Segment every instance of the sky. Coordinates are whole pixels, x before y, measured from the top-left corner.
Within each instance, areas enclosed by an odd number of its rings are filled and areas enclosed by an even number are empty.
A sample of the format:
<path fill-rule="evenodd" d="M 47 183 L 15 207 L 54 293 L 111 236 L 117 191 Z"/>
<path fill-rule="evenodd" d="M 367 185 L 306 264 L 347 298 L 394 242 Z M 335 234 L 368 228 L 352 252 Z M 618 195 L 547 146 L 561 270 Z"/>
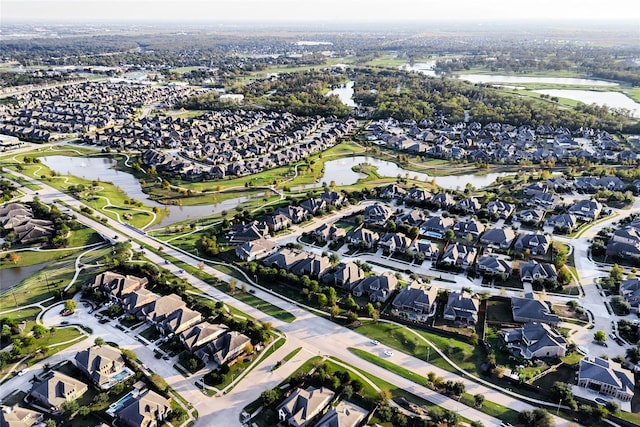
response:
<path fill-rule="evenodd" d="M 401 0 L 147 0 L 0 0 L 0 22 L 59 22 L 84 23 L 93 21 L 130 22 L 142 21 L 211 22 L 275 21 L 280 22 L 325 21 L 345 22 L 399 21 L 466 20 L 485 21 L 534 20 L 589 20 L 593 21 L 626 20 L 636 20 L 640 28 L 640 8 L 632 6 L 633 2 L 627 0 Z"/>

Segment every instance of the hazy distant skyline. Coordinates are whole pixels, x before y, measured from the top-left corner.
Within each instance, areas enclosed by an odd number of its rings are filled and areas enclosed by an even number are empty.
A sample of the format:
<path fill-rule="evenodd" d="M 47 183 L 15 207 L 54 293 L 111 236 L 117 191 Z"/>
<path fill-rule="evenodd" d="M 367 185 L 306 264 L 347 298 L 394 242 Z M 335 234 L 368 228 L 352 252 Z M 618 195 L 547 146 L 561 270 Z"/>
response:
<path fill-rule="evenodd" d="M 77 23 L 103 21 L 116 22 L 156 21 L 171 22 L 269 21 L 292 22 L 329 21 L 333 22 L 465 20 L 485 21 L 534 20 L 588 20 L 592 21 L 615 20 L 637 20 L 640 28 L 640 9 L 627 0 L 541 0 L 529 1 L 507 0 L 287 0 L 32 0 L 0 0 L 0 19 L 5 22 L 64 22 Z"/>

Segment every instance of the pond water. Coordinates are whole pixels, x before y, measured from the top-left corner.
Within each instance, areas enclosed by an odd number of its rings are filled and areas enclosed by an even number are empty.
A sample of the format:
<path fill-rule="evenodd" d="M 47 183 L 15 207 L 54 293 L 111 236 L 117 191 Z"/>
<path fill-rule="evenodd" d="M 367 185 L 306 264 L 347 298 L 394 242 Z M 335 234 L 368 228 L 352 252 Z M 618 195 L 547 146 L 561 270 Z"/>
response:
<path fill-rule="evenodd" d="M 436 184 L 447 189 L 464 189 L 467 183 L 471 183 L 475 188 L 481 188 L 492 184 L 498 177 L 508 175 L 511 173 L 490 173 L 483 175 L 476 175 L 472 174 L 451 176 L 442 176 L 432 177 L 427 174 L 408 170 L 400 167 L 394 162 L 363 156 L 354 156 L 325 162 L 325 171 L 319 182 L 311 185 L 307 185 L 306 188 L 320 187 L 323 183 L 330 184 L 332 180 L 338 185 L 348 185 L 355 184 L 359 178 L 363 178 L 367 175 L 351 170 L 354 166 L 366 163 L 376 167 L 379 174 L 386 177 L 408 176 L 426 182 L 435 179 Z"/>
<path fill-rule="evenodd" d="M 429 61 L 425 62 L 415 63 L 413 65 L 405 64 L 399 68 L 409 71 L 413 71 L 421 73 L 429 76 L 433 76 L 433 77 L 437 76 L 434 70 L 435 65 L 437 61 Z"/>
<path fill-rule="evenodd" d="M 31 276 L 46 267 L 49 263 L 48 261 L 43 263 L 37 264 L 29 266 L 9 268 L 0 270 L 0 293 L 3 293 L 20 283 L 23 280 Z"/>
<path fill-rule="evenodd" d="M 147 194 L 143 192 L 140 182 L 131 174 L 114 169 L 115 160 L 105 157 L 94 157 L 86 158 L 63 156 L 49 156 L 41 158 L 42 163 L 58 173 L 71 175 L 90 180 L 99 180 L 105 182 L 110 182 L 117 186 L 130 197 L 143 202 L 146 206 L 156 206 L 169 211 L 167 215 L 156 227 L 161 227 L 192 218 L 207 216 L 225 210 L 231 210 L 241 203 L 248 200 L 246 196 L 230 199 L 219 203 L 207 205 L 191 206 L 164 205 L 150 199 Z"/>
<path fill-rule="evenodd" d="M 534 92 L 551 96 L 576 100 L 588 104 L 594 103 L 600 105 L 604 105 L 615 108 L 625 108 L 631 111 L 634 117 L 640 117 L 640 104 L 635 101 L 624 94 L 619 92 L 606 92 L 586 90 L 575 90 L 553 89 L 546 90 L 535 90 Z"/>
<path fill-rule="evenodd" d="M 353 99 L 354 91 L 353 87 L 355 82 L 349 81 L 345 86 L 333 89 L 327 93 L 327 96 L 332 95 L 337 95 L 342 103 L 348 106 L 354 108 L 358 106 Z"/>

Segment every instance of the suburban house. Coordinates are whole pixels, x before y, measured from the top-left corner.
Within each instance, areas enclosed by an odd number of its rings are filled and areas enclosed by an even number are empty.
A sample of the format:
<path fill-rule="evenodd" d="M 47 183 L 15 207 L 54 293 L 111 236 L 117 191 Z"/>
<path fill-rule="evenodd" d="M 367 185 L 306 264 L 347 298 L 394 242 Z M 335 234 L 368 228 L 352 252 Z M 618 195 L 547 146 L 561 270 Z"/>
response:
<path fill-rule="evenodd" d="M 148 279 L 146 277 L 142 278 L 130 275 L 125 276 L 111 271 L 107 271 L 96 276 L 91 286 L 93 288 L 101 291 L 112 298 L 120 301 L 130 293 L 140 290 L 148 283 Z"/>
<path fill-rule="evenodd" d="M 454 244 L 449 244 L 442 255 L 440 262 L 444 264 L 453 265 L 461 267 L 467 267 L 473 265 L 478 250 L 473 247 L 456 243 Z"/>
<path fill-rule="evenodd" d="M 432 199 L 433 195 L 428 191 L 424 189 L 418 187 L 414 187 L 409 190 L 406 195 L 405 201 L 409 203 L 418 204 L 423 203 Z"/>
<path fill-rule="evenodd" d="M 359 266 L 353 262 L 346 262 L 348 263 L 341 262 L 334 269 L 323 276 L 322 280 L 326 283 L 330 283 L 337 287 L 349 288 L 358 281 L 365 277 L 364 271 Z"/>
<path fill-rule="evenodd" d="M 124 404 L 116 413 L 117 424 L 127 427 L 155 427 L 160 426 L 167 417 L 171 410 L 170 401 L 151 390 L 150 389 Z"/>
<path fill-rule="evenodd" d="M 590 356 L 586 356 L 580 361 L 578 373 L 578 386 L 600 393 L 614 397 L 622 401 L 631 401 L 634 394 L 634 388 L 635 382 L 633 373 L 612 360 L 606 360 L 598 357 Z"/>
<path fill-rule="evenodd" d="M 468 324 L 474 324 L 478 322 L 479 299 L 478 294 L 471 294 L 466 291 L 455 291 L 450 293 L 447 303 L 444 309 L 444 319 L 452 321 L 461 322 Z"/>
<path fill-rule="evenodd" d="M 410 250 L 423 254 L 425 259 L 430 260 L 436 260 L 439 254 L 440 250 L 438 245 L 428 240 L 415 240 L 411 246 L 410 245 Z"/>
<path fill-rule="evenodd" d="M 315 240 L 320 243 L 325 243 L 334 241 L 346 237 L 346 231 L 342 228 L 337 227 L 334 225 L 323 224 L 312 232 L 312 235 Z"/>
<path fill-rule="evenodd" d="M 341 193 L 334 191 L 326 191 L 319 196 L 327 205 L 336 207 L 340 207 L 344 205 L 347 201 L 345 195 Z"/>
<path fill-rule="evenodd" d="M 148 305 L 155 301 L 158 297 L 157 295 L 150 291 L 144 288 L 135 291 L 130 293 L 123 298 L 122 302 L 122 306 L 126 313 L 139 317 L 142 310 Z"/>
<path fill-rule="evenodd" d="M 392 302 L 392 314 L 398 316 L 405 316 L 413 320 L 425 321 L 430 317 L 435 316 L 437 305 L 437 298 L 438 290 L 435 286 L 427 287 L 415 282 L 402 288 Z"/>
<path fill-rule="evenodd" d="M 456 202 L 452 195 L 445 193 L 437 193 L 432 198 L 430 202 L 444 209 L 448 209 L 455 206 Z"/>
<path fill-rule="evenodd" d="M 297 389 L 280 404 L 277 408 L 278 419 L 283 425 L 293 427 L 303 427 L 312 425 L 313 420 L 319 415 L 323 413 L 335 396 L 334 392 L 326 388 L 318 388 L 309 387 L 306 389 Z"/>
<path fill-rule="evenodd" d="M 554 357 L 563 357 L 566 353 L 566 340 L 554 329 L 544 323 L 529 322 L 524 324 L 521 328 L 511 329 L 503 329 L 502 333 L 508 348 L 520 354 L 523 358 L 528 359 Z"/>
<path fill-rule="evenodd" d="M 411 211 L 400 214 L 396 216 L 395 220 L 396 224 L 401 225 L 405 225 L 409 227 L 418 226 L 418 227 L 425 221 L 426 217 L 424 211 L 417 209 L 412 209 Z"/>
<path fill-rule="evenodd" d="M 277 212 L 283 214 L 289 218 L 290 218 L 293 224 L 297 224 L 302 222 L 306 219 L 307 212 L 304 208 L 297 206 L 293 206 L 289 206 L 280 208 Z"/>
<path fill-rule="evenodd" d="M 261 259 L 271 254 L 275 251 L 275 245 L 272 241 L 262 238 L 256 240 L 245 242 L 238 246 L 235 250 L 236 255 L 243 261 L 252 261 Z"/>
<path fill-rule="evenodd" d="M 501 218 L 505 219 L 509 217 L 513 212 L 515 208 L 514 205 L 504 202 L 497 200 L 487 203 L 487 209 L 490 214 L 494 214 Z"/>
<path fill-rule="evenodd" d="M 385 302 L 398 286 L 398 281 L 395 275 L 389 272 L 385 272 L 378 275 L 372 275 L 368 276 L 356 283 L 352 290 L 353 295 L 357 297 L 367 294 L 372 302 L 377 302 L 375 301 Z"/>
<path fill-rule="evenodd" d="M 512 312 L 514 321 L 525 323 L 529 322 L 546 323 L 554 327 L 558 325 L 560 321 L 559 317 L 551 312 L 550 303 L 538 299 L 531 293 L 526 293 L 524 298 L 516 297 L 512 297 L 511 300 Z"/>
<path fill-rule="evenodd" d="M 375 225 L 384 226 L 389 218 L 392 216 L 392 210 L 387 206 L 379 203 L 375 203 L 377 204 L 367 206 L 364 211 L 364 219 L 366 223 Z"/>
<path fill-rule="evenodd" d="M 172 294 L 163 296 L 157 299 L 142 309 L 141 312 L 147 319 L 154 324 L 158 325 L 166 319 L 170 314 L 179 309 L 187 307 L 185 303 L 177 294 Z"/>
<path fill-rule="evenodd" d="M 307 275 L 311 277 L 318 278 L 324 274 L 331 266 L 331 262 L 329 257 L 319 255 L 314 253 L 310 253 L 305 257 L 292 266 L 290 271 L 298 276 Z"/>
<path fill-rule="evenodd" d="M 537 224 L 541 222 L 545 215 L 545 211 L 541 209 L 526 209 L 517 213 L 516 218 L 522 222 L 532 224 Z"/>
<path fill-rule="evenodd" d="M 534 260 L 522 261 L 519 263 L 520 279 L 527 282 L 540 281 L 555 281 L 557 278 L 557 272 L 555 266 L 549 263 L 540 263 Z"/>
<path fill-rule="evenodd" d="M 640 304 L 640 280 L 636 278 L 632 278 L 624 280 L 620 283 L 619 293 L 631 306 L 634 310 L 638 311 Z"/>
<path fill-rule="evenodd" d="M 382 236 L 378 242 L 378 246 L 385 248 L 391 253 L 398 252 L 405 252 L 410 246 L 413 241 L 402 233 L 398 232 L 399 233 L 386 233 Z"/>
<path fill-rule="evenodd" d="M 263 265 L 277 268 L 281 268 L 289 271 L 295 264 L 308 256 L 306 252 L 300 250 L 288 248 L 283 248 L 278 251 L 270 255 L 263 260 Z"/>
<path fill-rule="evenodd" d="M 190 309 L 185 306 L 179 308 L 168 314 L 165 318 L 159 325 L 162 330 L 165 334 L 179 334 L 194 325 L 202 321 L 202 316 L 199 312 Z"/>
<path fill-rule="evenodd" d="M 116 384 L 123 382 L 134 375 L 134 372 L 127 368 L 123 357 L 120 351 L 108 345 L 102 346 L 94 346 L 82 351 L 77 352 L 73 360 L 73 364 L 86 374 L 98 387 L 104 390 L 108 390 Z"/>
<path fill-rule="evenodd" d="M 420 233 L 424 235 L 432 236 L 437 238 L 441 238 L 445 235 L 446 231 L 454 226 L 454 220 L 449 217 L 435 216 L 431 216 L 423 222 L 420 228 Z"/>
<path fill-rule="evenodd" d="M 577 224 L 577 217 L 572 214 L 563 213 L 552 216 L 546 220 L 545 224 L 552 227 L 563 230 L 572 231 L 576 228 Z"/>
<path fill-rule="evenodd" d="M 474 213 L 480 210 L 481 206 L 479 202 L 476 198 L 466 198 L 457 202 L 455 206 L 458 210 L 468 213 Z"/>
<path fill-rule="evenodd" d="M 200 349 L 195 352 L 195 355 L 201 359 L 206 364 L 210 359 L 219 366 L 233 361 L 242 354 L 247 346 L 252 341 L 247 336 L 237 331 L 227 331 L 210 342 Z"/>
<path fill-rule="evenodd" d="M 485 230 L 485 226 L 479 221 L 475 219 L 468 219 L 470 220 L 459 221 L 453 226 L 453 230 L 456 235 L 463 238 L 469 235 L 477 239 Z"/>
<path fill-rule="evenodd" d="M 508 249 L 511 245 L 515 237 L 515 233 L 512 229 L 508 228 L 492 228 L 487 230 L 486 230 L 480 239 L 480 243 L 487 245 L 491 247 L 503 249 Z"/>
<path fill-rule="evenodd" d="M 21 407 L 16 404 L 12 406 L 2 406 L 0 413 L 0 427 L 31 427 L 35 425 L 41 426 L 44 416 L 42 413 L 29 409 Z"/>
<path fill-rule="evenodd" d="M 180 339 L 187 350 L 193 353 L 195 350 L 212 341 L 228 331 L 228 327 L 223 324 L 212 324 L 206 321 L 191 327 L 180 334 Z"/>
<path fill-rule="evenodd" d="M 360 225 L 359 227 L 350 231 L 346 236 L 346 241 L 348 244 L 366 248 L 373 248 L 378 242 L 379 238 L 379 234 L 367 229 Z"/>
<path fill-rule="evenodd" d="M 276 232 L 289 228 L 292 224 L 292 220 L 287 216 L 281 213 L 276 213 L 266 217 L 265 221 L 271 233 Z"/>
<path fill-rule="evenodd" d="M 247 224 L 234 224 L 228 233 L 229 243 L 242 243 L 264 238 L 268 236 L 269 228 L 265 222 L 253 221 Z"/>
<path fill-rule="evenodd" d="M 34 218 L 30 207 L 19 203 L 8 203 L 0 208 L 0 226 L 6 230 L 12 230 L 15 234 L 15 239 L 17 243 L 26 244 L 46 240 L 54 233 L 54 223 L 48 220 Z"/>
<path fill-rule="evenodd" d="M 514 249 L 520 252 L 526 252 L 528 249 L 531 255 L 543 255 L 547 253 L 551 244 L 551 238 L 549 234 L 535 233 L 533 234 L 523 234 L 518 237 L 514 245 Z"/>
<path fill-rule="evenodd" d="M 360 427 L 370 412 L 352 403 L 342 400 L 337 406 L 330 408 L 328 412 L 327 412 L 314 427 Z"/>
<path fill-rule="evenodd" d="M 379 196 L 384 199 L 392 199 L 396 198 L 403 199 L 407 195 L 407 191 L 403 188 L 395 184 L 390 184 L 384 188 L 379 192 Z"/>
<path fill-rule="evenodd" d="M 63 403 L 77 399 L 83 395 L 88 390 L 88 386 L 83 382 L 57 371 L 52 371 L 51 374 L 40 382 L 34 384 L 29 394 L 30 397 L 35 400 L 38 406 L 49 412 L 57 412 L 61 410 Z"/>
<path fill-rule="evenodd" d="M 602 210 L 602 204 L 597 201 L 593 200 L 587 200 L 583 199 L 576 202 L 568 209 L 568 213 L 573 215 L 582 220 L 587 221 L 592 221 L 598 218 Z"/>
<path fill-rule="evenodd" d="M 301 202 L 299 206 L 304 209 L 310 214 L 315 216 L 327 210 L 327 204 L 325 200 L 321 198 L 311 198 Z"/>
<path fill-rule="evenodd" d="M 496 274 L 502 275 L 506 277 L 510 276 L 512 269 L 511 263 L 501 258 L 495 256 L 487 255 L 479 258 L 477 262 L 477 270 L 483 274 L 498 275 Z"/>

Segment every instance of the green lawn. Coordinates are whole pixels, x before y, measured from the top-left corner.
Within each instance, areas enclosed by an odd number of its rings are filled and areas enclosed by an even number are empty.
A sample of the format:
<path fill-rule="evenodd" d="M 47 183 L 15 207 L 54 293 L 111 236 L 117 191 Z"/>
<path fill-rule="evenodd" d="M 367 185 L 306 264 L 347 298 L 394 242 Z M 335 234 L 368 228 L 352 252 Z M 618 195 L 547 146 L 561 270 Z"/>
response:
<path fill-rule="evenodd" d="M 58 249 L 47 249 L 35 251 L 29 250 L 16 252 L 19 258 L 15 263 L 11 262 L 5 257 L 0 257 L 0 270 L 5 269 L 29 266 L 60 259 L 73 254 L 78 254 L 78 249 L 69 249 L 62 248 Z M 71 233 L 67 247 L 71 247 L 76 248 L 97 243 L 102 241 L 100 235 L 93 230 L 85 227 L 82 228 Z"/>
<path fill-rule="evenodd" d="M 13 289 L 13 291 L 0 296 L 0 307 L 7 309 L 19 306 L 27 305 L 39 302 L 55 295 L 55 290 L 61 290 L 69 284 L 75 273 L 75 260 L 79 254 L 77 250 L 66 257 L 49 263 L 45 268 L 25 279 Z M 102 267 L 94 269 L 90 268 L 82 271 L 74 284 L 79 285 L 87 279 L 102 271 Z M 107 249 L 98 249 L 88 254 L 86 258 L 82 258 L 84 262 L 91 259 L 96 260 L 111 252 L 108 247 Z"/>
<path fill-rule="evenodd" d="M 302 347 L 299 347 L 295 349 L 282 359 L 285 362 L 290 360 L 302 350 Z"/>
<path fill-rule="evenodd" d="M 423 386 L 427 386 L 428 382 L 427 378 L 407 369 L 394 364 L 384 359 L 362 350 L 354 348 L 349 348 L 349 350 L 358 356 L 387 370 Z M 483 407 L 477 409 L 482 412 L 513 424 L 517 423 L 518 417 L 518 412 L 493 402 L 485 401 Z M 459 401 L 468 406 L 474 407 L 474 397 L 466 392 Z"/>
<path fill-rule="evenodd" d="M 458 372 L 433 349 L 427 350 L 427 345 L 405 327 L 386 323 L 363 322 L 355 331 L 400 351 L 405 352 L 423 360 L 427 360 L 427 355 L 429 363 L 451 372 Z M 442 335 L 417 329 L 412 329 L 442 351 L 461 368 L 473 373 L 478 374 L 480 365 L 485 362 L 486 354 L 481 346 L 474 346 L 462 341 Z"/>

